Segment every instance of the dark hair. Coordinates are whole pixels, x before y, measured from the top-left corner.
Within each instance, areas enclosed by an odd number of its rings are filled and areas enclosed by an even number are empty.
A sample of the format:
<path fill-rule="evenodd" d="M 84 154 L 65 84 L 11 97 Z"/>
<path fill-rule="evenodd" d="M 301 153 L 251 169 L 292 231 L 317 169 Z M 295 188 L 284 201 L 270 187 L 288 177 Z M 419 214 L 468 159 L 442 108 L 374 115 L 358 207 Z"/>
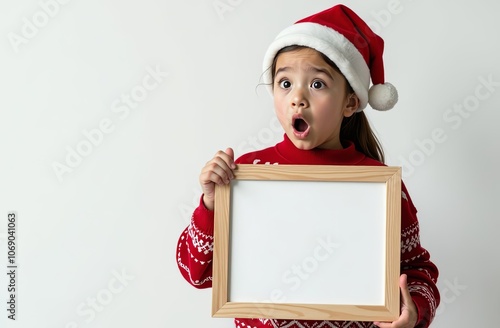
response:
<path fill-rule="evenodd" d="M 366 156 L 384 163 L 384 153 L 381 144 L 373 131 L 365 114 L 363 111 L 354 113 L 351 117 L 344 117 L 341 123 L 340 136 L 340 140 L 348 140 L 354 143 L 356 149 L 366 155 Z M 274 58 L 272 65 L 269 69 L 271 70 L 271 86 L 274 87 L 274 77 L 276 69 L 276 64 L 279 54 L 309 47 L 296 45 L 292 45 L 283 48 L 278 51 Z M 325 55 L 323 53 L 319 52 L 324 61 L 339 73 L 343 75 L 337 65 Z M 346 78 L 346 96 L 355 93 Z"/>

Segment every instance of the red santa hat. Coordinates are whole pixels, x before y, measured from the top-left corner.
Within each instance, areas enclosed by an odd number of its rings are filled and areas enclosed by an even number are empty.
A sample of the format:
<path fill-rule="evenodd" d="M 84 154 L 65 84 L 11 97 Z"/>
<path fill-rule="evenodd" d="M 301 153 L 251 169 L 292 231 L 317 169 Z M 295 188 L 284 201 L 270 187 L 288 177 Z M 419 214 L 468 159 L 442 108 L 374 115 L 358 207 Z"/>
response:
<path fill-rule="evenodd" d="M 272 73 L 270 68 L 278 51 L 286 46 L 297 45 L 312 48 L 324 54 L 336 64 L 349 83 L 360 100 L 360 105 L 358 111 L 362 111 L 368 102 L 373 109 L 384 111 L 393 108 L 398 99 L 397 91 L 392 84 L 385 82 L 384 77 L 383 52 L 384 42 L 382 38 L 373 32 L 367 24 L 355 13 L 344 5 L 338 5 L 298 21 L 293 25 L 283 30 L 270 45 L 265 55 L 263 64 L 264 74 L 264 83 L 268 84 L 272 83 Z M 370 88 L 370 77 L 373 84 Z"/>

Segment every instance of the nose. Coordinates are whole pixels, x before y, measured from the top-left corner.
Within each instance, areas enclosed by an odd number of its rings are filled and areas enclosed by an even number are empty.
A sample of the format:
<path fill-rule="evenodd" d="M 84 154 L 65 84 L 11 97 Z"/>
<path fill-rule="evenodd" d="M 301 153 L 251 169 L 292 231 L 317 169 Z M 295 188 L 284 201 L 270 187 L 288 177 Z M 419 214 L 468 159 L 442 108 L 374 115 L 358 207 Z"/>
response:
<path fill-rule="evenodd" d="M 304 108 L 309 106 L 306 91 L 301 87 L 297 87 L 293 92 L 291 96 L 291 105 L 293 108 L 300 107 Z"/>

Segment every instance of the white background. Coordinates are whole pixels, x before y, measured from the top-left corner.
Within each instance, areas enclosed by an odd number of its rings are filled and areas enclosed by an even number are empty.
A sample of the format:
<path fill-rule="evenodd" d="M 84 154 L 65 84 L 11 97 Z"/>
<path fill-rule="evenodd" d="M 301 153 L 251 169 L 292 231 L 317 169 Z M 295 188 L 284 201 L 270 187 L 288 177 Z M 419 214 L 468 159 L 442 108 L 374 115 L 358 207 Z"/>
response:
<path fill-rule="evenodd" d="M 6 319 L 7 275 L 0 275 L 1 327 L 233 327 L 231 319 L 211 319 L 211 290 L 197 290 L 182 279 L 175 262 L 176 243 L 200 195 L 198 176 L 201 168 L 219 148 L 235 147 L 237 155 L 279 142 L 283 134 L 275 127 L 272 101 L 264 87 L 259 87 L 263 54 L 277 33 L 297 20 L 335 4 L 330 1 L 245 1 L 241 0 L 133 1 L 10 1 L 0 1 L 0 155 L 0 262 L 6 271 L 7 211 L 17 211 L 19 217 L 18 318 L 16 323 Z M 440 270 L 441 306 L 433 327 L 495 327 L 500 301 L 500 268 L 498 239 L 499 217 L 496 207 L 500 193 L 499 165 L 500 76 L 499 3 L 492 0 L 445 2 L 441 1 L 379 0 L 375 1 L 344 1 L 385 38 L 386 79 L 397 87 L 401 98 L 395 109 L 384 114 L 365 109 L 386 150 L 388 164 L 404 167 L 404 180 L 419 211 L 422 241 Z M 56 175 L 54 165 L 68 169 Z M 84 134 L 94 132 L 94 145 Z M 104 124 L 101 139 L 95 129 Z M 150 70 L 161 72 L 152 81 Z M 481 81 L 490 80 L 489 90 Z M 129 105 L 123 100 L 131 95 Z"/>

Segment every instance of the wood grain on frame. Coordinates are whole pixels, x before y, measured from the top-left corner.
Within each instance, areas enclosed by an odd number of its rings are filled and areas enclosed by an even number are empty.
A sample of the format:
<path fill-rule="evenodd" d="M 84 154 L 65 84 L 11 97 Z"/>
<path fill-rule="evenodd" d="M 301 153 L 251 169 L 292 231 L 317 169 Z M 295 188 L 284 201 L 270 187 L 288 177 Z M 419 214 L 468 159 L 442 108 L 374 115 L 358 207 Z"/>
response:
<path fill-rule="evenodd" d="M 240 164 L 235 171 L 235 180 L 319 181 L 342 182 L 376 182 L 385 183 L 386 188 L 385 257 L 385 286 L 384 305 L 346 304 L 315 304 L 260 302 L 233 302 L 228 298 L 230 263 L 229 259 L 230 243 L 230 226 L 232 218 L 230 218 L 231 190 L 231 185 L 216 186 L 215 206 L 214 241 L 213 274 L 212 309 L 212 317 L 264 318 L 313 320 L 344 320 L 367 321 L 393 321 L 399 317 L 400 307 L 399 299 L 400 249 L 401 185 L 401 171 L 400 167 L 374 166 L 338 166 L 316 165 L 266 165 Z"/>

